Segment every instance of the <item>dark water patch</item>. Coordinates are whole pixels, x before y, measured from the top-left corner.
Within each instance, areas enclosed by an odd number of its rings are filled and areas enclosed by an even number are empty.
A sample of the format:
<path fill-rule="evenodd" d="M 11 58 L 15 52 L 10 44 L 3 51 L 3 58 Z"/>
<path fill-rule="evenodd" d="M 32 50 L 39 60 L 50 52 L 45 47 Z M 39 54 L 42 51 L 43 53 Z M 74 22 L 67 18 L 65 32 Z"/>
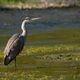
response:
<path fill-rule="evenodd" d="M 80 14 L 79 13 L 80 9 L 76 8 L 76 9 L 71 8 L 69 9 L 50 9 L 52 10 L 46 9 L 40 10 L 36 9 L 30 10 L 27 9 L 23 10 L 2 10 L 0 13 L 0 30 L 12 30 L 10 31 L 16 30 L 16 33 L 19 29 L 20 30 L 21 23 L 24 18 L 28 16 L 29 17 L 33 18 L 34 17 L 40 17 L 41 19 L 35 22 L 33 22 L 29 24 L 28 25 L 29 34 L 31 34 L 36 33 L 36 34 L 41 32 L 52 31 L 54 27 L 69 27 L 67 28 L 72 27 L 78 27 L 80 26 L 79 22 L 80 24 L 80 16 L 79 18 Z"/>

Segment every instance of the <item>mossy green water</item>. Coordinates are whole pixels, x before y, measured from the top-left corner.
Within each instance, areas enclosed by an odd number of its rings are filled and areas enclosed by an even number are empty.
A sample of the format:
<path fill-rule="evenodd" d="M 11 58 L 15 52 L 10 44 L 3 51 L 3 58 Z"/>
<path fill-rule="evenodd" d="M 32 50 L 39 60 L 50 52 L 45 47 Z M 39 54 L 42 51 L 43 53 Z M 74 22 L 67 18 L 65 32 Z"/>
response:
<path fill-rule="evenodd" d="M 17 70 L 15 71 L 14 65 L 14 61 L 9 64 L 8 66 L 4 66 L 3 63 L 3 49 L 6 43 L 10 36 L 1 36 L 0 39 L 1 47 L 2 45 L 0 52 L 0 80 L 79 80 L 80 78 L 80 46 L 80 29 L 74 28 L 76 29 L 55 29 L 54 31 L 50 32 L 43 33 L 39 34 L 35 34 L 29 35 L 27 37 L 25 46 L 22 52 L 17 58 Z"/>

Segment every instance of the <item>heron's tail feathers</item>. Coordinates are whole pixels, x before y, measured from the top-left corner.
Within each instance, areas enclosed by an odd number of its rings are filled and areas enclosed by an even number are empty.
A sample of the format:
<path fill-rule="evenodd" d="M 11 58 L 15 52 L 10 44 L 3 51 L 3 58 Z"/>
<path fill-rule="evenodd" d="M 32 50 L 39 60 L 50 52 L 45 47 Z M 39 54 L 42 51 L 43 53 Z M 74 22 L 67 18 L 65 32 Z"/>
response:
<path fill-rule="evenodd" d="M 4 65 L 8 65 L 12 60 L 11 56 L 6 56 L 4 60 Z"/>

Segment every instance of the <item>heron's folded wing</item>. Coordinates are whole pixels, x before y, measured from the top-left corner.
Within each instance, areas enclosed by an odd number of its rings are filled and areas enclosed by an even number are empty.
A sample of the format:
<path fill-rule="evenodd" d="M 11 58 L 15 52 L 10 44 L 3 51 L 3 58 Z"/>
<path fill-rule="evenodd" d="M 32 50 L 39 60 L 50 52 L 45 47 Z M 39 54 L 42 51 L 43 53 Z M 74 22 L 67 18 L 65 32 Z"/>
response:
<path fill-rule="evenodd" d="M 11 48 L 10 48 L 13 43 L 19 36 L 19 34 L 14 34 L 8 41 L 6 46 L 4 50 L 4 54 L 7 55 L 9 54 L 7 53 L 9 53 Z"/>

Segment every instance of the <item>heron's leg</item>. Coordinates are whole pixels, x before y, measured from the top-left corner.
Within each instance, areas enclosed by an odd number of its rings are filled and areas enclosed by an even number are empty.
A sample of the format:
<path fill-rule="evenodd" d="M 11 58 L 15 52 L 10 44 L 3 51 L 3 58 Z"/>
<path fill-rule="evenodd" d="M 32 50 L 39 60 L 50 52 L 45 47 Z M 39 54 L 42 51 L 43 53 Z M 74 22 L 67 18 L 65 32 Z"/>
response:
<path fill-rule="evenodd" d="M 15 72 L 16 70 L 16 57 L 15 59 Z"/>

